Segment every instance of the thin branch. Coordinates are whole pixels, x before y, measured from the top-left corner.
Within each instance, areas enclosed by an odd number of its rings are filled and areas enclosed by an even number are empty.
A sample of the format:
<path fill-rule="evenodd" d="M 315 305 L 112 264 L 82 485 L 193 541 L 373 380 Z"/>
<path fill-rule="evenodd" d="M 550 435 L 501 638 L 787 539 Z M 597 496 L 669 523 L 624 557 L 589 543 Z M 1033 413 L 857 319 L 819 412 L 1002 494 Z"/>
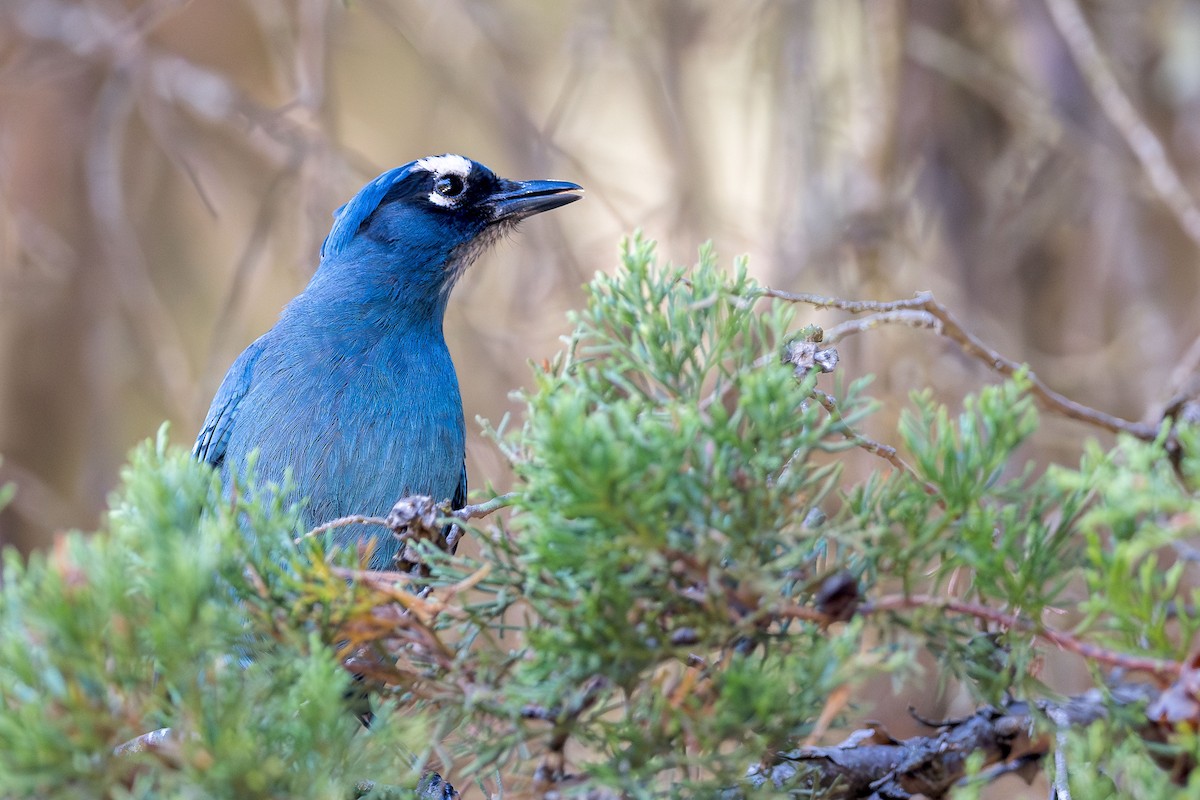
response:
<path fill-rule="evenodd" d="M 1093 662 L 1097 662 L 1129 672 L 1145 672 L 1164 680 L 1177 679 L 1183 668 L 1182 663 L 1172 660 L 1133 656 L 1088 643 L 1071 634 L 1049 628 L 1017 615 L 979 604 L 952 598 L 941 598 L 923 595 L 894 595 L 863 603 L 856 611 L 860 614 L 875 614 L 906 610 L 929 608 L 966 615 L 1012 630 L 1024 631 Z M 839 621 L 831 615 L 810 607 L 792 604 L 787 604 L 770 609 L 766 616 L 776 619 L 798 619 L 824 625 Z"/>
<path fill-rule="evenodd" d="M 924 296 L 932 297 L 931 293 L 919 293 L 910 299 L 891 301 L 854 301 L 808 293 L 793 293 L 767 287 L 762 295 L 791 302 L 807 304 L 817 308 L 832 308 L 856 314 L 863 313 L 882 313 L 903 310 L 927 310 Z"/>
<path fill-rule="evenodd" d="M 446 517 L 464 521 L 485 517 L 504 507 L 510 506 L 519 495 L 513 491 L 480 503 L 466 506 L 449 512 Z M 390 528 L 392 527 L 387 518 L 363 515 L 348 515 L 321 524 L 294 539 L 294 544 L 318 536 L 337 528 L 360 524 L 373 525 Z"/>
<path fill-rule="evenodd" d="M 887 324 L 902 324 L 911 327 L 938 330 L 938 324 L 929 313 L 922 310 L 899 309 L 870 315 L 862 319 L 845 321 L 824 332 L 824 343 L 831 345 L 851 335 L 867 332 Z"/>
<path fill-rule="evenodd" d="M 515 492 L 510 492 L 481 503 L 465 506 L 452 512 L 450 516 L 465 521 L 485 517 L 502 508 L 510 506 L 520 495 Z"/>
<path fill-rule="evenodd" d="M 171 728 L 165 727 L 142 734 L 115 747 L 113 751 L 113 755 L 122 756 L 133 754 L 153 752 L 177 744 L 178 737 Z"/>
<path fill-rule="evenodd" d="M 906 473 L 923 486 L 927 494 L 935 495 L 939 494 L 937 487 L 930 483 L 921 480 L 915 469 L 900 457 L 895 447 L 878 442 L 863 435 L 843 423 L 841 430 L 844 437 L 853 442 L 862 449 L 885 460 L 898 470 Z M 841 413 L 835 398 L 822 391 L 814 389 L 813 395 L 832 417 L 842 422 Z"/>
<path fill-rule="evenodd" d="M 1145 441 L 1153 441 L 1160 431 L 1156 425 L 1130 421 L 1078 403 L 1052 389 L 1024 364 L 1006 358 L 964 328 L 950 310 L 937 301 L 931 292 L 919 292 L 912 299 L 886 302 L 845 300 L 806 293 L 793 293 L 767 288 L 763 295 L 791 302 L 808 304 L 818 308 L 833 308 L 852 313 L 872 313 L 877 323 L 901 322 L 911 325 L 915 324 L 915 318 L 905 312 L 919 311 L 929 315 L 930 323 L 919 327 L 928 327 L 955 343 L 963 353 L 980 361 L 996 372 L 1011 377 L 1023 371 L 1030 384 L 1030 392 L 1047 410 L 1115 433 L 1125 433 Z M 855 332 L 852 328 L 844 328 L 839 335 Z"/>
<path fill-rule="evenodd" d="M 940 598 L 929 595 L 894 595 L 864 604 L 860 613 L 874 613 L 921 608 L 934 608 L 970 616 L 999 625 L 1005 628 L 1028 632 L 1063 649 L 1092 661 L 1133 672 L 1145 672 L 1164 679 L 1178 678 L 1183 666 L 1177 661 L 1134 656 L 1114 651 L 1085 642 L 1070 634 L 1049 628 L 1022 617 L 979 604 L 952 598 Z"/>
<path fill-rule="evenodd" d="M 360 515 L 348 515 L 319 525 L 293 540 L 297 544 L 306 539 L 313 538 L 334 529 L 357 524 L 375 525 L 385 527 L 390 527 L 387 519 L 380 517 Z"/>
<path fill-rule="evenodd" d="M 1071 800 L 1066 759 L 1067 735 L 1070 725 L 1070 720 L 1066 710 L 1060 707 L 1053 707 L 1048 709 L 1047 714 L 1055 725 L 1055 739 L 1056 745 L 1054 753 L 1055 774 L 1053 784 L 1054 793 L 1056 800 Z"/>

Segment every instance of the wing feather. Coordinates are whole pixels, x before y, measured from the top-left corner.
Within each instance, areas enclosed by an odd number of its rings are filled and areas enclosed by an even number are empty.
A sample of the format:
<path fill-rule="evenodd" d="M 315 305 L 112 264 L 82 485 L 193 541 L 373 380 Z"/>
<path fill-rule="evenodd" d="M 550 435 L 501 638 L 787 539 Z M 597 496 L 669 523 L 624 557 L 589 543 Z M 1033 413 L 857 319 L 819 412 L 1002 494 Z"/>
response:
<path fill-rule="evenodd" d="M 253 384 L 254 368 L 266 345 L 268 335 L 264 335 L 247 347 L 229 369 L 214 398 L 193 448 L 193 455 L 200 460 L 218 468 L 224 459 L 228 443 L 233 431 L 240 405 Z"/>

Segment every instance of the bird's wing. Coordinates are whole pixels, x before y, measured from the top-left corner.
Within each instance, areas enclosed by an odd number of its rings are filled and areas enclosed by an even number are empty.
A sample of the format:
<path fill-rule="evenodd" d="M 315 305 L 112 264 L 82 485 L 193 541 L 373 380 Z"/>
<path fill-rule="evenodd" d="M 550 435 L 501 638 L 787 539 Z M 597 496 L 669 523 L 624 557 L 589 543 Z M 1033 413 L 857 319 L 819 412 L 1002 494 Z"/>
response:
<path fill-rule="evenodd" d="M 465 460 L 460 475 L 460 479 L 454 495 L 451 501 L 451 508 L 454 510 L 460 509 L 466 505 L 468 492 L 467 483 L 467 474 Z M 447 541 L 453 526 L 445 526 L 440 534 L 443 542 Z M 458 540 L 457 538 L 453 543 L 450 544 L 449 551 L 453 555 L 456 551 Z M 459 527 L 462 528 L 461 522 Z"/>
<path fill-rule="evenodd" d="M 193 449 L 193 455 L 201 461 L 216 467 L 222 463 L 238 411 L 238 406 L 251 387 L 255 363 L 263 352 L 267 338 L 265 334 L 247 347 L 229 369 L 213 400 Z"/>
<path fill-rule="evenodd" d="M 460 479 L 454 495 L 451 501 L 451 509 L 456 510 L 462 508 L 467 504 L 468 489 L 467 482 L 467 474 L 465 461 L 460 475 Z"/>

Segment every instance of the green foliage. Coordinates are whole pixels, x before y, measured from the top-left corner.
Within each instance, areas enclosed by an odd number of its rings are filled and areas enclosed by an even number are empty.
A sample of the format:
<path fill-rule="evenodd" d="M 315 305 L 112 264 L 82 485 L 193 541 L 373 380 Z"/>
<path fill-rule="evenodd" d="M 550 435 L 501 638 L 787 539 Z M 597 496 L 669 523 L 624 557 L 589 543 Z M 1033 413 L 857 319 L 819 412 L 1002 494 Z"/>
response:
<path fill-rule="evenodd" d="M 1193 533 L 1200 515 L 1200 502 L 1184 487 L 1165 453 L 1165 434 L 1152 444 L 1123 439 L 1112 452 L 1103 452 L 1093 443 L 1087 447 L 1079 471 L 1053 470 L 1050 478 L 1065 491 L 1088 493 L 1089 505 L 1078 521 L 1077 532 L 1083 546 L 1089 595 L 1080 605 L 1089 628 L 1095 629 L 1105 643 L 1123 650 L 1141 650 L 1162 657 L 1184 660 L 1200 632 L 1200 591 L 1184 582 L 1187 560 L 1177 557 L 1190 551 L 1180 542 Z M 1183 431 L 1182 447 L 1189 449 L 1200 444 L 1193 429 Z M 1112 614 L 1112 607 L 1120 608 L 1121 614 Z"/>
<path fill-rule="evenodd" d="M 1140 738 L 1128 735 L 1128 719 L 1124 725 L 1101 721 L 1069 737 L 1066 755 L 1068 763 L 1080 765 L 1099 765 L 1099 769 L 1075 769 L 1070 771 L 1070 788 L 1073 796 L 1097 800 L 1157 800 L 1195 797 L 1200 790 L 1200 775 L 1194 772 L 1179 785 L 1173 781 L 1169 767 L 1180 751 L 1194 756 L 1200 749 L 1194 732 L 1180 731 L 1176 748 L 1148 743 Z"/>
<path fill-rule="evenodd" d="M 792 316 L 785 306 L 757 314 L 743 264 L 729 277 L 717 269 L 711 250 L 702 249 L 699 269 L 657 271 L 646 243 L 638 241 L 617 278 L 597 277 L 588 310 L 578 317 L 569 357 L 554 372 L 539 375 L 535 392 L 528 399 L 528 423 L 519 438 L 531 455 L 516 465 L 525 486 L 514 522 L 532 576 L 525 595 L 547 619 L 532 635 L 537 659 L 526 667 L 536 681 L 553 673 L 575 682 L 600 673 L 628 690 L 646 667 L 665 658 L 673 633 L 688 627 L 704 640 L 721 646 L 758 633 L 753 609 L 731 609 L 734 599 L 708 578 L 715 567 L 746 594 L 742 601 L 757 606 L 758 597 L 786 598 L 794 592 L 794 575 L 815 559 L 818 539 L 799 524 L 837 479 L 836 465 L 816 466 L 808 457 L 818 451 L 835 452 L 848 446 L 818 406 L 804 403 L 813 381 L 797 386 L 790 369 L 776 362 L 756 369 L 756 361 L 774 354 Z"/>
<path fill-rule="evenodd" d="M 420 734 L 420 724 L 393 714 L 369 732 L 359 732 L 342 698 L 349 679 L 317 632 L 301 627 L 266 628 L 255 623 L 271 617 L 247 612 L 268 603 L 246 583 L 247 568 L 273 580 L 285 574 L 283 566 L 264 553 L 289 550 L 291 518 L 281 510 L 222 499 L 214 473 L 181 451 L 168 449 L 163 437 L 135 451 L 103 535 L 66 534 L 50 553 L 34 554 L 24 565 L 13 552 L 6 553 L 0 611 L 0 797 L 343 797 L 356 779 L 377 776 L 401 783 L 410 773 L 409 761 L 401 757 L 400 744 Z M 162 748 L 117 755 L 115 747 L 162 726 L 180 732 Z M 237 524 L 244 511 L 272 525 L 255 525 L 259 546 L 252 546 Z M 269 641 L 246 667 L 239 657 L 249 641 Z"/>
<path fill-rule="evenodd" d="M 840 679 L 830 666 L 854 655 L 856 635 L 848 630 L 837 636 L 770 625 L 768 613 L 777 603 L 804 603 L 829 541 L 802 524 L 809 511 L 825 499 L 839 476 L 836 462 L 818 463 L 816 455 L 837 453 L 851 445 L 818 405 L 806 402 L 815 379 L 799 383 L 776 355 L 793 317 L 787 306 L 756 309 L 757 290 L 739 263 L 731 276 L 718 269 L 710 248 L 703 248 L 698 268 L 657 267 L 650 244 L 638 239 L 626 251 L 622 273 L 597 277 L 563 359 L 541 375 L 527 401 L 527 425 L 510 441 L 523 489 L 512 522 L 526 576 L 522 595 L 539 620 L 528 634 L 529 653 L 514 675 L 522 700 L 553 686 L 565 692 L 550 705 L 568 705 L 587 681 L 603 679 L 602 696 L 622 695 L 623 714 L 613 717 L 601 701 L 578 719 L 564 719 L 559 725 L 612 759 L 594 766 L 598 777 L 635 792 L 663 769 L 720 773 L 729 782 L 746 770 L 746 750 L 715 756 L 723 744 L 754 734 L 757 745 L 782 744 L 805 733 Z M 694 680 L 682 666 L 691 652 L 720 654 L 701 681 L 709 692 L 667 697 L 664 684 Z M 765 660 L 754 645 L 771 641 Z M 676 673 L 655 683 L 658 668 Z"/>
<path fill-rule="evenodd" d="M 712 795 L 744 787 L 746 768 L 870 715 L 855 690 L 882 674 L 908 693 L 921 655 L 933 655 L 938 682 L 956 681 L 981 702 L 1047 694 L 1039 679 L 1050 627 L 1095 651 L 1183 661 L 1200 629 L 1198 602 L 1178 540 L 1195 530 L 1196 431 L 1180 430 L 1178 472 L 1166 440 L 1088 446 L 1078 468 L 1020 464 L 1021 447 L 1037 429 L 1027 376 L 983 388 L 954 412 L 918 391 L 897 430 L 903 460 L 852 469 L 844 451 L 865 443 L 858 429 L 873 407 L 860 380 L 831 398 L 817 393 L 817 375 L 797 376 L 779 353 L 798 336 L 819 343 L 818 330 L 797 324 L 793 305 L 769 298 L 740 262 L 727 273 L 706 246 L 694 268 L 659 265 L 649 241 L 629 241 L 615 276 L 598 275 L 561 356 L 535 376 L 522 426 L 495 436 L 518 476 L 509 517 L 493 517 L 455 557 L 418 542 L 427 570 L 405 582 L 352 571 L 361 554 L 330 551 L 319 536 L 293 543 L 297 514 L 247 487 L 224 497 L 210 471 L 159 442 L 136 451 L 103 532 L 90 538 L 74 535 L 25 563 L 8 554 L 0 603 L 0 740 L 0 796 L 88 797 L 229 796 L 395 796 L 435 756 L 454 782 L 496 792 L 615 790 L 632 797 Z M 1069 759 L 1094 765 L 1113 752 L 1120 768 L 1072 772 L 1078 796 L 1171 797 L 1169 778 L 1156 763 L 1200 755 L 1196 738 L 1158 727 L 1163 743 L 1147 745 L 1145 713 L 1134 708 L 1069 736 Z M 353 654 L 369 681 L 377 723 L 360 730 L 342 697 L 351 684 L 337 658 Z M 798 762 L 787 791 L 794 796 L 841 796 Z M 177 731 L 167 746 L 117 754 L 115 747 L 161 726 Z M 1092 658 L 1097 678 L 1113 659 Z"/>

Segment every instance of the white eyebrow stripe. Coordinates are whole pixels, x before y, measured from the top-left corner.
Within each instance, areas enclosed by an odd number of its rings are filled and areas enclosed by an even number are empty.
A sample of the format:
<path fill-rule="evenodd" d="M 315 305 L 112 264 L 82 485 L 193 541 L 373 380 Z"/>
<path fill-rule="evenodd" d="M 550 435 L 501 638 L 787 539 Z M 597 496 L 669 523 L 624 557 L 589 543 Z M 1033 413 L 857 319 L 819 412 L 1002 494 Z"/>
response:
<path fill-rule="evenodd" d="M 430 156 L 415 161 L 414 168 L 423 170 L 439 176 L 449 174 L 453 174 L 465 179 L 471 171 L 472 162 L 463 156 L 454 154 L 444 154 L 446 155 Z"/>

